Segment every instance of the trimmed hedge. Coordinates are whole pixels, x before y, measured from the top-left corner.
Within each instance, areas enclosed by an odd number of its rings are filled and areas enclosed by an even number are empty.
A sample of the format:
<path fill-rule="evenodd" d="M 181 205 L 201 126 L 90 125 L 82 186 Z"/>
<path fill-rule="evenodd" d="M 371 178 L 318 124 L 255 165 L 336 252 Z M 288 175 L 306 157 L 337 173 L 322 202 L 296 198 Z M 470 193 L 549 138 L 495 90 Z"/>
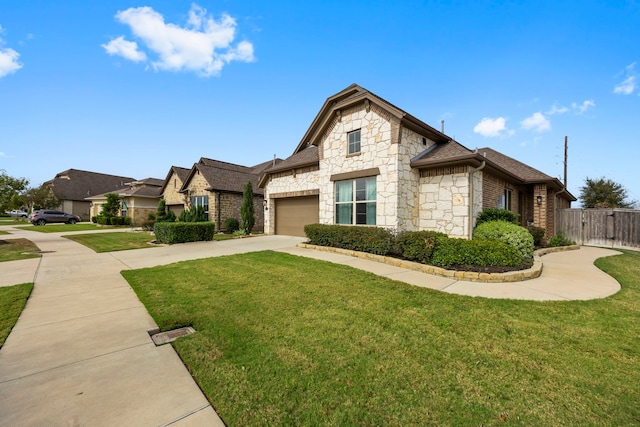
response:
<path fill-rule="evenodd" d="M 473 238 L 475 240 L 497 240 L 507 244 L 517 250 L 521 257 L 522 264 L 529 264 L 533 261 L 534 241 L 533 237 L 525 228 L 518 225 L 504 221 L 493 221 L 491 222 L 486 222 L 476 227 Z"/>
<path fill-rule="evenodd" d="M 211 222 L 156 222 L 154 226 L 154 230 L 157 242 L 170 244 L 201 241 L 212 241 L 215 231 L 215 224 Z"/>
<path fill-rule="evenodd" d="M 476 267 L 498 266 L 501 267 L 522 267 L 523 263 L 520 254 L 512 247 L 502 242 L 495 240 L 468 240 L 455 238 L 441 237 L 436 238 L 434 251 L 431 258 L 431 265 L 447 269 L 454 268 L 464 270 L 468 269 L 472 270 Z"/>
<path fill-rule="evenodd" d="M 238 230 L 240 229 L 240 224 L 239 222 L 236 218 L 230 217 L 224 220 L 224 226 L 226 233 L 233 233 Z"/>
<path fill-rule="evenodd" d="M 391 253 L 394 247 L 394 236 L 392 232 L 386 229 L 377 227 L 360 227 L 337 225 L 309 224 L 304 227 L 305 233 L 309 240 L 310 244 L 322 246 L 326 246 L 358 251 L 381 255 L 387 255 Z"/>
<path fill-rule="evenodd" d="M 435 242 L 437 237 L 447 237 L 445 234 L 433 231 L 419 231 L 415 232 L 403 232 L 399 234 L 396 240 L 396 250 L 397 254 L 408 260 L 422 263 L 429 264 L 432 255 L 435 247 Z"/>

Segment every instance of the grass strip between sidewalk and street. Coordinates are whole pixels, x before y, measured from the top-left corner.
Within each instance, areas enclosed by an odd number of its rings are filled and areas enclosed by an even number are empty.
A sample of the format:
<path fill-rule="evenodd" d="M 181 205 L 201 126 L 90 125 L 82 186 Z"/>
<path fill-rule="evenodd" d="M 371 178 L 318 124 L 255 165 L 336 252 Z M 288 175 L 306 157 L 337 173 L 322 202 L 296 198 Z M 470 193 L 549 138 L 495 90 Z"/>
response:
<path fill-rule="evenodd" d="M 41 257 L 40 254 L 27 253 L 32 252 L 39 251 L 39 247 L 29 240 L 24 238 L 19 238 L 17 239 L 10 239 L 4 240 L 0 239 L 0 262 L 11 261 Z"/>
<path fill-rule="evenodd" d="M 3 346 L 5 341 L 18 319 L 25 306 L 33 287 L 33 283 L 26 283 L 7 287 L 0 287 L 0 348 Z"/>
<path fill-rule="evenodd" d="M 515 425 L 630 425 L 640 423 L 640 359 L 640 253 L 630 252 L 598 260 L 597 265 L 621 282 L 622 290 L 609 298 L 589 301 L 541 302 L 471 298 L 408 285 L 345 266 L 269 251 L 183 262 L 166 266 L 122 272 L 162 330 L 191 325 L 198 332 L 173 342 L 175 348 L 227 426 L 298 425 L 502 425 L 505 421 Z"/>
<path fill-rule="evenodd" d="M 149 243 L 155 240 L 154 235 L 147 232 L 108 232 L 103 233 L 68 235 L 62 237 L 75 241 L 88 247 L 98 253 L 118 251 L 145 248 L 152 248 L 155 246 Z"/>

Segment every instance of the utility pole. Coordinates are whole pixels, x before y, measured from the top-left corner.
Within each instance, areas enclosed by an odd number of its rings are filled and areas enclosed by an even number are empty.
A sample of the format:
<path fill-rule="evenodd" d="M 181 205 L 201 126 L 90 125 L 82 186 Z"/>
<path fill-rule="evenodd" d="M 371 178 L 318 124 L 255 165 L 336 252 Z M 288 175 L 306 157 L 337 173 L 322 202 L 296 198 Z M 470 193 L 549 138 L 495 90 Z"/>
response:
<path fill-rule="evenodd" d="M 565 190 L 567 187 L 567 168 L 568 148 L 568 138 L 569 137 L 565 136 L 564 151 L 564 184 Z"/>

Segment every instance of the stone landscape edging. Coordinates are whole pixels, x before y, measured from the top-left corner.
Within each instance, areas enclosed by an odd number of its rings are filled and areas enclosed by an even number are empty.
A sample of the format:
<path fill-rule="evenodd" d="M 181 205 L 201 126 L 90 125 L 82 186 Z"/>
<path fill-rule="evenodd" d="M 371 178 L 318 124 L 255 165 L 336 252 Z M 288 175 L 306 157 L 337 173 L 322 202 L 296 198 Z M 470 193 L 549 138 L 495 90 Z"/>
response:
<path fill-rule="evenodd" d="M 503 283 L 518 282 L 533 279 L 538 277 L 542 274 L 543 265 L 541 257 L 549 253 L 580 249 L 579 245 L 545 248 L 538 250 L 534 252 L 534 261 L 533 266 L 527 269 L 502 273 L 488 273 L 464 271 L 449 270 L 438 267 L 405 260 L 397 258 L 338 248 L 300 243 L 298 247 L 335 253 L 366 259 L 425 273 L 458 280 L 486 283 Z"/>

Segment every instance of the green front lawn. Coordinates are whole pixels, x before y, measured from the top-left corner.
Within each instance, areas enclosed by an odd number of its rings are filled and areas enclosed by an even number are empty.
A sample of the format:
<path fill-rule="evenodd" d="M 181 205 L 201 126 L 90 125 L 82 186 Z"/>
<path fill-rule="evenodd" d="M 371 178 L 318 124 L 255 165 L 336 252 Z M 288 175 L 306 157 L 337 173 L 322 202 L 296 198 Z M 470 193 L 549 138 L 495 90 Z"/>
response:
<path fill-rule="evenodd" d="M 82 231 L 100 230 L 104 230 L 104 227 L 99 227 L 92 223 L 80 223 L 74 224 L 55 223 L 51 224 L 47 224 L 43 226 L 29 225 L 21 228 L 44 233 L 57 233 L 61 232 Z"/>
<path fill-rule="evenodd" d="M 144 248 L 155 247 L 149 243 L 156 239 L 155 237 L 147 232 L 111 232 L 107 233 L 84 234 L 61 236 L 82 244 L 92 249 L 96 252 L 108 252 Z"/>
<path fill-rule="evenodd" d="M 0 287 L 0 349 L 17 321 L 24 307 L 33 287 L 32 282 L 8 287 Z"/>
<path fill-rule="evenodd" d="M 168 266 L 122 272 L 163 331 L 191 324 L 198 332 L 173 342 L 177 351 L 227 425 L 502 425 L 506 423 L 520 425 L 631 425 L 640 423 L 640 260 L 639 252 L 599 260 L 597 265 L 620 280 L 624 290 L 605 300 L 565 302 L 535 302 L 470 298 L 411 286 L 344 266 L 269 251 L 178 263 Z"/>
<path fill-rule="evenodd" d="M 27 239 L 21 238 L 17 239 L 0 240 L 0 262 L 10 261 L 40 257 L 42 255 L 36 254 L 28 254 L 25 252 L 30 252 L 39 251 L 39 248 L 34 243 Z"/>

